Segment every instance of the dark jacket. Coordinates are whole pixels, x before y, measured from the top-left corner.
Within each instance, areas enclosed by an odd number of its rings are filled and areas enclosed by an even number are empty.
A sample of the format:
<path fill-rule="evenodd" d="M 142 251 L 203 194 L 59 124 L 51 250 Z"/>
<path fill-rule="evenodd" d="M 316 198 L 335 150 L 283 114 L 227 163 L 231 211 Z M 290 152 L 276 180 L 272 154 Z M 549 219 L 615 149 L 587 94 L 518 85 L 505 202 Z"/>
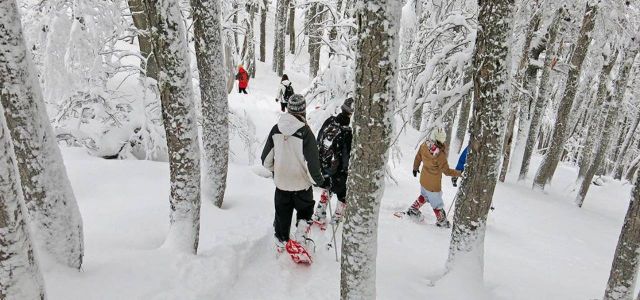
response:
<path fill-rule="evenodd" d="M 349 118 L 345 115 L 340 114 L 337 116 L 331 116 L 324 122 L 318 133 L 317 141 L 318 145 L 321 150 L 321 158 L 322 172 L 324 175 L 333 177 L 337 176 L 346 178 L 348 172 L 351 148 L 353 135 L 351 127 L 349 127 Z M 329 130 L 338 130 L 338 134 L 331 140 L 331 145 L 323 145 L 325 137 Z M 330 147 L 335 147 L 330 151 L 334 151 L 332 157 L 323 157 L 323 148 L 326 149 Z M 334 160 L 331 162 L 328 160 Z"/>
<path fill-rule="evenodd" d="M 459 157 L 459 159 L 455 169 L 461 172 L 463 172 L 465 167 L 468 151 L 468 145 L 462 152 Z"/>

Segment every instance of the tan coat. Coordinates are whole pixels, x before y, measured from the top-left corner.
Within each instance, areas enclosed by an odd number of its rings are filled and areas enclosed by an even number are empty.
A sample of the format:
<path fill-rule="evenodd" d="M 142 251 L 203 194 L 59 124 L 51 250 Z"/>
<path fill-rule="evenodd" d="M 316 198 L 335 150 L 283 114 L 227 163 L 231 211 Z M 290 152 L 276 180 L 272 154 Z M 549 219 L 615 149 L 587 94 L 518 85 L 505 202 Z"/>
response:
<path fill-rule="evenodd" d="M 462 176 L 460 172 L 456 170 L 450 169 L 447 159 L 447 151 L 443 149 L 435 156 L 432 155 L 426 143 L 422 143 L 417 154 L 416 154 L 413 166 L 413 170 L 419 170 L 421 162 L 422 164 L 422 168 L 420 172 L 420 183 L 423 188 L 431 192 L 440 192 L 442 189 L 442 174 L 453 177 L 457 177 Z"/>

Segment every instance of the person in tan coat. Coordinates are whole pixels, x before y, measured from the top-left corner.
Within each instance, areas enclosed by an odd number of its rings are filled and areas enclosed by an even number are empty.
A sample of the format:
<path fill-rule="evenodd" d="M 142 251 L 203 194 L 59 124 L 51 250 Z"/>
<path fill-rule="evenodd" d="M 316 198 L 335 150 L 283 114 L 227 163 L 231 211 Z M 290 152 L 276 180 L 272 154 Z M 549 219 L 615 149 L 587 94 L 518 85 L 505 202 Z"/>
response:
<path fill-rule="evenodd" d="M 406 212 L 407 215 L 419 221 L 424 219 L 419 209 L 427 202 L 429 202 L 437 219 L 437 227 L 449 227 L 450 225 L 445 213 L 444 204 L 442 197 L 442 174 L 452 177 L 457 177 L 461 176 L 461 172 L 450 168 L 447 159 L 447 152 L 445 143 L 446 139 L 446 134 L 444 130 L 440 128 L 436 128 L 431 133 L 430 138 L 421 144 L 414 161 L 413 168 L 413 174 L 415 178 L 420 172 L 420 182 L 421 188 L 420 195 Z"/>

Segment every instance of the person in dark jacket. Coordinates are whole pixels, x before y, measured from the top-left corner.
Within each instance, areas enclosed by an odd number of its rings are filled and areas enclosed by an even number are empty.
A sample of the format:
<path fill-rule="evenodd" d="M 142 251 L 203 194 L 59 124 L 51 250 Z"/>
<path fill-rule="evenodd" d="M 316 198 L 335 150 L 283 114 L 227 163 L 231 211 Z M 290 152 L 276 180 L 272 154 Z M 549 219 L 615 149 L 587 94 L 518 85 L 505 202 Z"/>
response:
<path fill-rule="evenodd" d="M 464 169 L 466 162 L 468 150 L 468 146 L 464 148 L 464 149 L 460 155 L 458 161 L 457 166 L 456 164 L 455 170 L 459 171 L 461 174 L 464 170 Z M 452 177 L 451 179 L 454 187 L 457 187 L 457 182 L 459 177 Z"/>
<path fill-rule="evenodd" d="M 338 200 L 338 204 L 333 215 L 331 222 L 335 224 L 341 221 L 343 215 L 346 207 L 346 198 L 347 188 L 346 186 L 353 133 L 350 124 L 351 116 L 353 112 L 353 98 L 348 98 L 344 102 L 338 115 L 329 117 L 323 124 L 319 131 L 317 141 L 318 141 L 322 173 L 325 179 L 325 186 L 324 186 L 314 214 L 314 221 L 322 226 L 326 225 L 326 208 L 333 194 L 337 196 Z"/>
<path fill-rule="evenodd" d="M 238 68 L 238 72 L 236 75 L 236 79 L 237 79 L 239 83 L 238 85 L 239 89 L 239 93 L 241 93 L 248 94 L 246 90 L 248 86 L 249 79 L 249 75 L 243 67 L 243 65 L 239 65 Z"/>
<path fill-rule="evenodd" d="M 278 90 L 277 95 L 275 100 L 276 102 L 280 102 L 281 106 L 281 111 L 284 112 L 287 106 L 290 97 L 294 95 L 293 86 L 292 88 L 292 83 L 290 82 L 287 74 L 283 74 Z"/>
<path fill-rule="evenodd" d="M 312 185 L 321 186 L 325 182 L 321 173 L 318 152 L 318 147 L 313 133 L 306 123 L 306 103 L 302 95 L 293 95 L 289 101 L 288 113 L 281 116 L 278 122 L 270 132 L 261 156 L 263 166 L 272 172 L 276 187 L 274 200 L 275 204 L 275 216 L 274 225 L 277 251 L 281 252 L 289 239 L 291 222 L 294 209 L 296 210 L 296 225 L 295 240 L 301 244 L 306 242 L 312 221 L 314 202 L 312 190 Z"/>

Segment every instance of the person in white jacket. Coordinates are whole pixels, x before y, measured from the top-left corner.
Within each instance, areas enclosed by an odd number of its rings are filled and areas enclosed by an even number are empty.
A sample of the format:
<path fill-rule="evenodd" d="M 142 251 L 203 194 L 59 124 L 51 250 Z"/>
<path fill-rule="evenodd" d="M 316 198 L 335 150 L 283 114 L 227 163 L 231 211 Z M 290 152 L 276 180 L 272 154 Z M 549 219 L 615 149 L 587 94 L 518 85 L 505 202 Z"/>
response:
<path fill-rule="evenodd" d="M 300 95 L 295 95 L 290 98 L 287 114 L 283 114 L 278 122 L 270 132 L 261 156 L 263 166 L 272 172 L 276 188 L 274 201 L 275 207 L 275 217 L 274 224 L 276 245 L 279 252 L 289 240 L 290 228 L 294 209 L 296 213 L 296 225 L 295 240 L 300 243 L 306 242 L 308 233 L 312 222 L 311 218 L 313 213 L 315 203 L 313 197 L 312 186 L 323 186 L 324 179 L 321 173 L 318 149 L 315 137 L 310 127 L 306 124 L 305 115 L 306 106 L 304 97 Z"/>
<path fill-rule="evenodd" d="M 276 102 L 280 102 L 281 106 L 281 111 L 284 112 L 288 104 L 290 97 L 294 95 L 294 91 L 292 85 L 292 84 L 289 80 L 287 75 L 285 73 L 282 77 L 281 82 L 278 89 L 277 96 L 275 100 Z"/>

